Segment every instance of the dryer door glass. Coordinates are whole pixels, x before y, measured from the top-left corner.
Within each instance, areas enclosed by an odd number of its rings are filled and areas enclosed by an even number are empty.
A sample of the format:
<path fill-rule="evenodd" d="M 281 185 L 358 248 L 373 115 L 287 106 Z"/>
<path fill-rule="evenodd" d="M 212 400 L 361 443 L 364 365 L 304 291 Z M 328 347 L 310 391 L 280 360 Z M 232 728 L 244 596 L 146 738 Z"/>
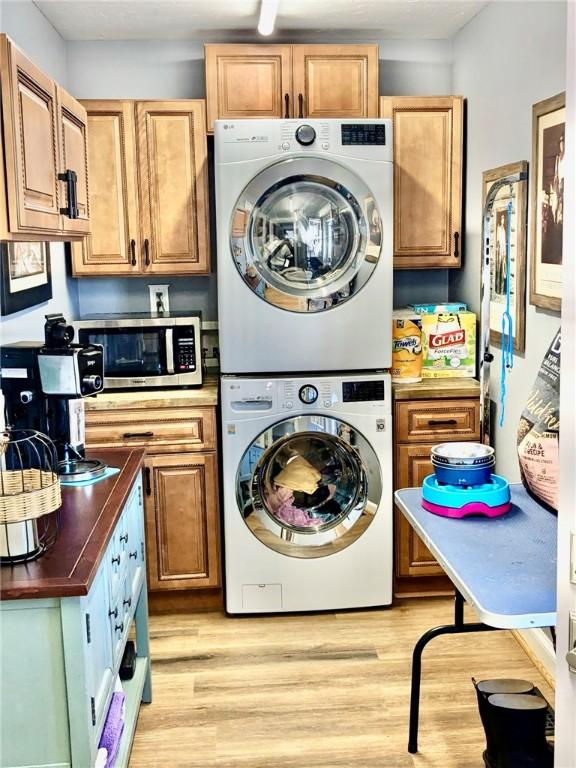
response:
<path fill-rule="evenodd" d="M 374 199 L 365 184 L 349 170 L 331 161 L 308 157 L 290 159 L 272 165 L 259 174 L 244 190 L 237 203 L 231 224 L 231 250 L 236 266 L 247 285 L 261 298 L 283 309 L 300 312 L 318 312 L 341 304 L 357 293 L 370 277 L 378 261 L 382 239 L 381 219 Z"/>
<path fill-rule="evenodd" d="M 306 558 L 327 556 L 345 548 L 361 536 L 376 514 L 382 491 L 381 474 L 375 452 L 361 434 L 342 421 L 320 416 L 301 416 L 282 421 L 260 434 L 244 454 L 237 475 L 237 496 L 239 507 L 246 523 L 255 536 L 271 549 L 293 557 Z"/>

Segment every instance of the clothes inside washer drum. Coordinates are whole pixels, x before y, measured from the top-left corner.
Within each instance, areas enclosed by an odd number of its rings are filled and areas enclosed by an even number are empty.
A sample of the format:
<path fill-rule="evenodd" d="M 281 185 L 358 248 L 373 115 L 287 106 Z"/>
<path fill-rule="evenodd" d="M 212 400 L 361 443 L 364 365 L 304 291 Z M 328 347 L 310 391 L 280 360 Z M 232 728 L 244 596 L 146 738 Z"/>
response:
<path fill-rule="evenodd" d="M 294 491 L 300 491 L 310 495 L 314 494 L 317 489 L 322 477 L 321 473 L 303 457 L 296 456 L 273 478 L 273 482 L 277 485 L 289 488 Z"/>

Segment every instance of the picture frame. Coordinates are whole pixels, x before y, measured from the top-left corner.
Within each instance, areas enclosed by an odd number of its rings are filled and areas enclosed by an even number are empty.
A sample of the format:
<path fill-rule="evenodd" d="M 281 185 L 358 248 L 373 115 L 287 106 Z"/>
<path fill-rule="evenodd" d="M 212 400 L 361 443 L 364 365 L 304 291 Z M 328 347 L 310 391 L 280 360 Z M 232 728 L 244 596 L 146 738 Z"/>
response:
<path fill-rule="evenodd" d="M 531 185 L 531 262 L 530 301 L 532 305 L 557 312 L 561 311 L 562 269 L 562 249 L 563 233 L 565 156 L 564 149 L 565 127 L 565 92 L 533 105 Z"/>
<path fill-rule="evenodd" d="M 35 306 L 52 298 L 52 286 L 49 244 L 44 242 L 2 242 L 0 246 L 0 289 L 1 315 L 6 316 Z"/>
<path fill-rule="evenodd" d="M 526 305 L 527 217 L 527 183 L 528 161 L 521 161 L 484 171 L 482 176 L 483 190 L 482 201 L 486 202 L 488 193 L 493 184 L 499 180 L 517 173 L 523 175 L 525 179 L 502 186 L 498 191 L 493 205 L 491 217 L 490 268 L 490 311 L 489 315 L 490 329 L 490 343 L 502 347 L 501 330 L 502 314 L 506 306 L 506 254 L 508 231 L 510 231 L 510 278 L 511 284 L 510 311 L 512 318 L 514 352 L 521 353 L 525 350 Z M 512 219 L 508 222 L 508 203 L 512 204 Z"/>

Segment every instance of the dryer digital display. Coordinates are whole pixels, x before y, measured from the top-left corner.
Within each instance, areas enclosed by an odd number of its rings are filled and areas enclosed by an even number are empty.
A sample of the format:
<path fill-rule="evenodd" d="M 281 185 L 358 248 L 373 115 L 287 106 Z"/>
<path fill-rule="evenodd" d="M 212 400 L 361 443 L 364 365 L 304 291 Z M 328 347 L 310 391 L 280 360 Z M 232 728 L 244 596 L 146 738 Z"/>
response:
<path fill-rule="evenodd" d="M 350 145 L 386 145 L 386 133 L 384 124 L 363 124 L 365 123 L 352 124 L 344 123 L 341 127 L 341 137 L 343 146 Z"/>
<path fill-rule="evenodd" d="M 383 401 L 385 399 L 384 388 L 384 380 L 371 381 L 367 381 L 351 382 L 347 381 L 342 383 L 343 397 L 343 402 Z"/>

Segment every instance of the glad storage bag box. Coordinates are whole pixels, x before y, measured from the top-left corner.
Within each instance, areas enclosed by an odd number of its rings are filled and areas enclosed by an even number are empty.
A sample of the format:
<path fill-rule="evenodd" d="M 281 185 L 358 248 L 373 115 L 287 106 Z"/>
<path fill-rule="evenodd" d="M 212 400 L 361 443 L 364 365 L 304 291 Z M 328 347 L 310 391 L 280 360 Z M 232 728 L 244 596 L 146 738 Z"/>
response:
<path fill-rule="evenodd" d="M 423 379 L 449 378 L 451 377 L 474 378 L 476 373 L 476 315 L 472 312 L 422 314 L 422 344 L 423 348 L 422 375 Z"/>

